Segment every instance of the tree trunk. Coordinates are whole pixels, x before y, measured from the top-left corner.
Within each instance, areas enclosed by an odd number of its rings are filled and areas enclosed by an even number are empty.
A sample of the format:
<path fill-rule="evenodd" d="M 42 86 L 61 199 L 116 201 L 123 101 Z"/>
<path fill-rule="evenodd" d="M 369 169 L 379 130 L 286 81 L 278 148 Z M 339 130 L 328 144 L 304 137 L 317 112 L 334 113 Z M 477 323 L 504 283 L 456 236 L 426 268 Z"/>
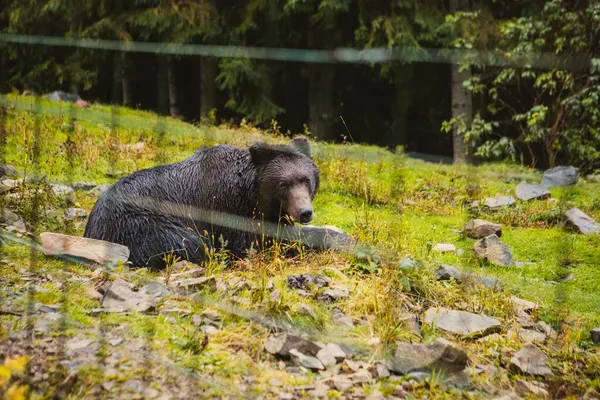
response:
<path fill-rule="evenodd" d="M 330 141 L 335 140 L 336 136 L 333 128 L 335 123 L 336 114 L 335 99 L 335 88 L 334 84 L 335 76 L 335 69 L 333 64 L 312 64 L 308 67 L 309 81 L 308 95 L 309 109 L 309 129 L 319 140 Z M 332 49 L 334 46 L 334 33 L 332 29 L 321 29 L 316 25 L 308 22 L 308 42 L 309 48 L 317 48 Z"/>
<path fill-rule="evenodd" d="M 170 116 L 175 118 L 179 116 L 178 101 L 178 94 L 176 82 L 175 61 L 172 56 L 167 56 L 168 91 L 169 95 L 169 112 Z"/>
<path fill-rule="evenodd" d="M 166 56 L 159 55 L 158 58 L 157 90 L 157 109 L 158 113 L 165 115 L 169 113 L 169 101 L 168 92 L 169 88 L 168 81 L 168 61 Z"/>
<path fill-rule="evenodd" d="M 120 52 L 121 62 L 121 71 L 122 93 L 122 104 L 126 107 L 133 107 L 133 102 L 132 96 L 131 83 L 129 77 L 128 58 L 126 52 Z"/>
<path fill-rule="evenodd" d="M 216 108 L 216 90 L 217 64 L 215 59 L 207 57 L 202 57 L 200 60 L 200 118 L 208 118 L 212 110 Z"/>
<path fill-rule="evenodd" d="M 471 78 L 471 73 L 470 68 L 461 72 L 459 64 L 451 64 L 451 83 L 452 99 L 451 108 L 452 118 L 456 118 L 464 115 L 464 122 L 469 130 L 472 120 L 473 107 L 471 94 L 463 87 L 463 83 L 467 80 Z M 464 136 L 460 134 L 458 124 L 454 124 L 452 133 L 453 149 L 453 155 L 454 163 L 468 163 L 471 158 L 471 150 L 465 141 Z M 450 12 L 454 13 L 460 9 L 465 0 L 450 0 Z"/>

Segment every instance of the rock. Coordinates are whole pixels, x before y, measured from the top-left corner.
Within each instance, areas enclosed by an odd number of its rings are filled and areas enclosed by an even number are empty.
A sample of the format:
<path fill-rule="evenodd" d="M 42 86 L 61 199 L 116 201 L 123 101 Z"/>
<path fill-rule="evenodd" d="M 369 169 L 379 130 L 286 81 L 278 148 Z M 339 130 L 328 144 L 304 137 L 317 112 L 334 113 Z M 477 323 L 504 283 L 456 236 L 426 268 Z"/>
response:
<path fill-rule="evenodd" d="M 50 187 L 54 195 L 58 197 L 65 197 L 74 194 L 74 189 L 71 187 L 64 185 L 54 184 L 50 184 Z"/>
<path fill-rule="evenodd" d="M 373 378 L 371 374 L 368 370 L 362 369 L 359 370 L 353 374 L 348 375 L 348 377 L 356 386 L 356 384 L 360 384 L 367 383 L 373 380 Z"/>
<path fill-rule="evenodd" d="M 316 358 L 312 356 L 306 355 L 302 353 L 295 349 L 291 349 L 289 352 L 293 362 L 297 365 L 313 370 L 324 370 L 325 368 L 323 364 Z"/>
<path fill-rule="evenodd" d="M 499 321 L 484 314 L 476 314 L 464 311 L 452 310 L 444 308 L 439 308 L 433 307 L 426 311 L 424 317 L 424 322 L 432 325 L 440 329 L 465 337 L 485 336 L 500 330 L 501 326 Z"/>
<path fill-rule="evenodd" d="M 360 370 L 361 369 L 361 365 L 357 362 L 354 361 L 350 359 L 345 359 L 341 367 L 342 371 L 348 372 L 350 371 L 354 373 Z"/>
<path fill-rule="evenodd" d="M 68 340 L 65 344 L 65 349 L 68 351 L 74 351 L 86 348 L 92 344 L 93 340 L 86 338 L 79 338 L 75 337 Z"/>
<path fill-rule="evenodd" d="M 22 180 L 5 179 L 1 181 L 0 182 L 0 194 L 2 194 L 10 192 L 17 188 L 21 183 L 22 185 Z"/>
<path fill-rule="evenodd" d="M 216 291 L 216 280 L 214 276 L 209 277 L 205 277 L 186 279 L 171 281 L 169 284 L 169 288 L 175 292 L 180 294 L 187 295 L 196 293 L 202 290 L 207 288 L 211 291 Z"/>
<path fill-rule="evenodd" d="M 16 169 L 12 166 L 5 164 L 1 164 L 0 162 L 0 178 L 4 177 L 13 178 L 17 177 L 18 173 Z"/>
<path fill-rule="evenodd" d="M 595 328 L 591 329 L 590 334 L 592 342 L 596 345 L 600 345 L 600 327 Z"/>
<path fill-rule="evenodd" d="M 3 208 L 2 211 L 0 215 L 0 224 L 3 224 L 9 226 L 13 225 L 14 226 L 18 226 L 22 225 L 23 228 L 25 226 L 22 218 L 17 214 L 11 210 L 7 208 Z"/>
<path fill-rule="evenodd" d="M 347 377 L 343 375 L 338 375 L 333 378 L 332 381 L 334 387 L 337 391 L 342 392 L 342 393 L 351 388 L 354 386 L 353 382 Z"/>
<path fill-rule="evenodd" d="M 78 181 L 73 183 L 72 184 L 73 189 L 78 190 L 84 190 L 88 191 L 98 186 L 96 182 L 94 182 Z"/>
<path fill-rule="evenodd" d="M 366 400 L 385 400 L 386 398 L 383 393 L 377 390 L 374 391 L 366 397 Z"/>
<path fill-rule="evenodd" d="M 271 354 L 283 357 L 288 357 L 290 354 L 290 350 L 294 349 L 304 354 L 316 356 L 321 349 L 319 346 L 314 343 L 297 336 L 285 333 L 281 333 L 277 334 L 271 335 L 264 341 L 263 345 L 266 351 Z"/>
<path fill-rule="evenodd" d="M 317 352 L 316 356 L 322 363 L 326 368 L 336 365 L 337 362 L 340 362 L 346 359 L 346 354 L 338 345 L 330 343 L 328 344 Z"/>
<path fill-rule="evenodd" d="M 542 185 L 534 184 L 530 184 L 522 182 L 517 185 L 516 189 L 515 194 L 517 198 L 523 201 L 527 201 L 535 199 L 545 199 L 550 197 L 550 193 L 548 189 Z"/>
<path fill-rule="evenodd" d="M 200 330 L 207 335 L 209 335 L 210 336 L 215 334 L 218 333 L 218 329 L 212 325 L 202 325 L 201 327 L 200 325 Z"/>
<path fill-rule="evenodd" d="M 493 211 L 498 210 L 502 208 L 514 205 L 517 201 L 511 196 L 500 196 L 498 195 L 492 198 L 485 198 L 484 206 L 488 208 Z"/>
<path fill-rule="evenodd" d="M 320 288 L 326 287 L 329 285 L 330 279 L 326 277 L 322 277 L 310 274 L 303 274 L 301 275 L 296 275 L 288 276 L 287 282 L 289 287 L 293 289 L 301 289 L 309 291 L 313 288 L 319 289 Z"/>
<path fill-rule="evenodd" d="M 193 269 L 187 270 L 183 272 L 175 273 L 171 273 L 169 276 L 169 281 L 178 280 L 191 279 L 198 278 L 204 276 L 205 272 L 204 268 L 199 267 Z"/>
<path fill-rule="evenodd" d="M 299 303 L 295 305 L 295 310 L 298 315 L 312 317 L 310 318 L 317 319 L 317 314 L 316 314 L 311 306 L 307 304 L 303 303 Z"/>
<path fill-rule="evenodd" d="M 103 311 L 108 312 L 124 312 L 128 311 L 145 312 L 152 310 L 155 306 L 155 299 L 145 294 L 133 291 L 128 283 L 121 279 L 118 279 L 110 284 L 104 295 L 102 302 Z"/>
<path fill-rule="evenodd" d="M 403 313 L 400 317 L 401 326 L 407 331 L 421 338 L 421 331 L 419 323 L 416 316 L 412 314 L 408 313 Z"/>
<path fill-rule="evenodd" d="M 274 302 L 278 302 L 281 298 L 281 291 L 278 289 L 274 290 L 270 293 L 270 301 L 276 303 Z"/>
<path fill-rule="evenodd" d="M 523 397 L 532 396 L 536 396 L 536 398 L 544 398 L 549 397 L 549 393 L 546 389 L 546 387 L 543 383 L 537 382 L 529 382 L 522 380 L 517 380 L 514 385 L 515 390 L 518 395 Z"/>
<path fill-rule="evenodd" d="M 51 327 L 52 327 L 63 318 L 62 314 L 58 313 L 49 313 L 41 316 L 36 319 L 34 325 L 33 329 L 35 333 L 39 333 L 44 334 L 48 333 Z"/>
<path fill-rule="evenodd" d="M 422 371 L 414 371 L 407 374 L 406 377 L 417 382 L 426 382 L 431 379 L 431 373 Z"/>
<path fill-rule="evenodd" d="M 508 247 L 500 241 L 500 239 L 494 234 L 481 239 L 474 244 L 473 251 L 476 257 L 489 261 L 490 263 L 502 266 L 509 266 L 513 264 L 513 259 L 510 251 Z"/>
<path fill-rule="evenodd" d="M 585 234 L 592 234 L 600 232 L 600 224 L 599 224 L 586 214 L 577 208 L 572 208 L 566 212 L 566 216 L 568 224 L 574 228 L 578 233 Z"/>
<path fill-rule="evenodd" d="M 536 303 L 518 298 L 514 296 L 513 296 L 509 299 L 516 309 L 521 312 L 529 314 L 537 310 L 538 309 L 538 305 Z"/>
<path fill-rule="evenodd" d="M 99 185 L 93 188 L 88 191 L 88 194 L 93 196 L 98 197 L 108 190 L 112 185 L 110 184 L 101 184 L 103 185 Z"/>
<path fill-rule="evenodd" d="M 384 378 L 388 378 L 391 374 L 389 370 L 384 364 L 380 363 L 376 363 L 370 367 L 369 371 L 372 375 L 374 377 L 378 379 Z"/>
<path fill-rule="evenodd" d="M 432 249 L 434 252 L 445 253 L 449 252 L 454 253 L 456 252 L 456 248 L 455 245 L 451 244 L 443 243 L 438 243 Z"/>
<path fill-rule="evenodd" d="M 393 358 L 390 361 L 388 367 L 393 372 L 405 375 L 413 371 L 425 371 L 440 370 L 446 372 L 458 372 L 464 370 L 468 362 L 468 358 L 465 352 L 457 348 L 450 342 L 444 339 L 438 339 L 432 344 L 419 344 L 399 343 Z"/>
<path fill-rule="evenodd" d="M 129 249 L 125 246 L 100 240 L 72 236 L 48 232 L 42 232 L 40 236 L 43 251 L 45 255 L 59 256 L 63 255 L 77 257 L 92 261 L 102 265 L 111 265 L 120 262 L 127 262 L 130 253 Z"/>
<path fill-rule="evenodd" d="M 346 330 L 348 329 L 352 329 L 354 326 L 354 324 L 351 317 L 348 316 L 343 313 L 334 313 L 331 318 L 331 322 Z"/>
<path fill-rule="evenodd" d="M 519 330 L 519 335 L 522 340 L 526 342 L 544 344 L 547 339 L 547 338 L 546 334 L 532 330 L 524 329 Z"/>
<path fill-rule="evenodd" d="M 545 171 L 542 178 L 541 185 L 547 188 L 556 186 L 560 187 L 573 185 L 577 183 L 579 178 L 579 173 L 576 167 L 569 166 L 558 166 Z"/>
<path fill-rule="evenodd" d="M 331 302 L 340 300 L 349 297 L 349 290 L 341 285 L 336 285 L 330 287 L 323 292 L 323 294 L 319 296 L 319 299 L 327 302 Z"/>
<path fill-rule="evenodd" d="M 139 293 L 142 295 L 146 295 L 156 300 L 160 300 L 167 296 L 171 294 L 167 287 L 163 283 L 152 281 L 140 288 Z"/>
<path fill-rule="evenodd" d="M 302 244 L 307 244 L 310 248 L 327 250 L 331 249 L 340 250 L 346 250 L 356 246 L 356 240 L 336 227 L 319 227 L 311 225 L 301 225 L 297 231 L 298 237 Z"/>
<path fill-rule="evenodd" d="M 534 344 L 528 343 L 512 357 L 509 364 L 509 368 L 512 372 L 516 373 L 532 375 L 543 377 L 549 377 L 553 375 L 552 371 L 547 366 L 547 356 L 537 347 Z"/>
<path fill-rule="evenodd" d="M 70 220 L 79 219 L 84 219 L 88 216 L 88 212 L 84 209 L 71 207 L 66 209 L 63 216 L 65 220 L 70 221 Z"/>
<path fill-rule="evenodd" d="M 556 338 L 558 334 L 557 333 L 549 324 L 543 321 L 540 321 L 535 325 L 535 329 L 540 332 L 545 333 L 548 337 L 555 338 Z"/>
<path fill-rule="evenodd" d="M 461 280 L 462 273 L 456 268 L 450 265 L 441 265 L 435 272 L 437 280 L 448 280 L 453 279 L 459 281 Z"/>

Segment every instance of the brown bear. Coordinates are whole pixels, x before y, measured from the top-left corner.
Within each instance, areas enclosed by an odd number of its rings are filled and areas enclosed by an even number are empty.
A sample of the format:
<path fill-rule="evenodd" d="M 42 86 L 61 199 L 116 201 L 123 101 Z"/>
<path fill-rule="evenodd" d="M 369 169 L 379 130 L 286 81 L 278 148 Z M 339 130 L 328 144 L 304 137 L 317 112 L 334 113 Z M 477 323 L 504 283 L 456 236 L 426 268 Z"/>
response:
<path fill-rule="evenodd" d="M 139 171 L 121 179 L 109 188 L 97 201 L 89 217 L 84 236 L 125 245 L 130 249 L 130 260 L 134 266 L 161 268 L 165 266 L 165 255 L 170 254 L 197 263 L 206 259 L 205 248 L 225 249 L 240 258 L 251 247 L 260 248 L 266 238 L 274 236 L 278 227 L 295 223 L 308 224 L 313 218 L 312 201 L 319 187 L 319 171 L 311 156 L 309 142 L 304 136 L 293 138 L 290 145 L 270 145 L 260 142 L 246 148 L 224 145 L 202 148 L 189 158 L 179 162 Z"/>

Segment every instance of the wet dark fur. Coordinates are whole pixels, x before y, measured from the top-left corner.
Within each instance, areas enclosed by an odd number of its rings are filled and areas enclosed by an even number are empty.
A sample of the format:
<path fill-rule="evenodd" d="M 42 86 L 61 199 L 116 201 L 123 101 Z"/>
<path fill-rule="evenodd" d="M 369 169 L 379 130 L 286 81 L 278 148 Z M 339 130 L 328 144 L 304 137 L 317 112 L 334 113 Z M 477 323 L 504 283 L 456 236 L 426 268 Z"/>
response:
<path fill-rule="evenodd" d="M 306 139 L 295 139 L 290 146 L 268 146 L 262 143 L 257 143 L 248 149 L 224 145 L 200 149 L 191 157 L 180 162 L 139 171 L 118 181 L 98 199 L 89 217 L 84 236 L 126 245 L 131 251 L 130 260 L 134 265 L 155 268 L 164 268 L 164 255 L 171 252 L 180 257 L 197 263 L 204 260 L 204 245 L 221 247 L 220 236 L 227 242 L 227 249 L 237 256 L 243 256 L 255 238 L 254 234 L 232 227 L 221 226 L 219 217 L 211 214 L 212 224 L 204 218 L 200 220 L 192 220 L 194 209 L 206 209 L 242 217 L 280 223 L 281 209 L 285 210 L 285 201 L 288 187 L 299 182 L 308 186 L 312 199 L 319 186 L 319 172 L 310 156 Z M 133 203 L 137 200 L 149 199 L 159 205 L 159 209 Z M 177 211 L 169 204 L 179 205 Z M 209 232 L 208 238 L 204 236 L 204 232 Z"/>

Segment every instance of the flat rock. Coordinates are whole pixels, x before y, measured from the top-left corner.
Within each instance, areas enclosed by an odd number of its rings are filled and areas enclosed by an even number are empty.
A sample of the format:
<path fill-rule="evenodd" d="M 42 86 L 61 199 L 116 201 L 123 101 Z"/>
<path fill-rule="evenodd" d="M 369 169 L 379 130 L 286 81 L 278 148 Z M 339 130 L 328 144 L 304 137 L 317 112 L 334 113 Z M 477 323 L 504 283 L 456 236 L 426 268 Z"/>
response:
<path fill-rule="evenodd" d="M 169 288 L 175 292 L 180 294 L 187 295 L 196 293 L 204 289 L 208 289 L 211 291 L 216 291 L 217 287 L 216 280 L 214 276 L 204 277 L 185 279 L 177 280 L 169 282 Z"/>
<path fill-rule="evenodd" d="M 433 307 L 426 311 L 424 317 L 424 322 L 451 333 L 467 337 L 484 336 L 499 331 L 501 326 L 499 321 L 484 314 L 476 314 L 464 311 Z"/>
<path fill-rule="evenodd" d="M 444 253 L 455 253 L 456 251 L 456 246 L 453 244 L 443 243 L 439 243 L 434 246 L 432 250 L 435 252 Z"/>
<path fill-rule="evenodd" d="M 393 372 L 405 375 L 414 371 L 431 371 L 435 370 L 447 372 L 458 372 L 464 370 L 468 362 L 467 354 L 462 350 L 456 347 L 450 342 L 444 339 L 439 338 L 432 344 L 420 344 L 398 343 L 394 356 L 390 361 L 388 367 Z"/>
<path fill-rule="evenodd" d="M 96 182 L 77 181 L 79 182 L 75 182 L 71 185 L 73 189 L 78 190 L 84 190 L 88 191 L 98 186 Z"/>
<path fill-rule="evenodd" d="M 18 173 L 16 169 L 12 166 L 5 164 L 0 163 L 0 178 L 4 177 L 13 178 L 17 177 Z"/>
<path fill-rule="evenodd" d="M 480 239 L 494 234 L 499 237 L 501 236 L 502 232 L 502 225 L 490 222 L 485 220 L 479 219 L 474 219 L 467 222 L 464 227 L 464 232 L 466 236 L 475 239 Z"/>
<path fill-rule="evenodd" d="M 522 329 L 519 331 L 519 335 L 522 340 L 526 342 L 534 343 L 538 343 L 542 344 L 546 342 L 547 338 L 547 335 L 541 332 L 536 331 L 534 330 Z"/>
<path fill-rule="evenodd" d="M 476 257 L 486 260 L 493 264 L 501 266 L 509 266 L 513 264 L 513 259 L 509 248 L 501 242 L 499 238 L 494 234 L 479 240 L 473 246 L 473 251 Z"/>
<path fill-rule="evenodd" d="M 17 188 L 18 186 L 22 184 L 23 181 L 19 179 L 15 180 L 16 179 L 5 179 L 1 181 L 0 182 L 0 194 L 2 194 L 10 192 Z"/>
<path fill-rule="evenodd" d="M 600 233 L 600 225 L 596 222 L 589 216 L 579 209 L 577 208 L 572 208 L 565 213 L 567 221 L 578 233 L 585 234 L 589 234 Z"/>
<path fill-rule="evenodd" d="M 488 208 L 493 211 L 498 210 L 502 208 L 514 205 L 517 201 L 511 196 L 502 196 L 498 195 L 491 198 L 485 198 L 484 206 Z"/>
<path fill-rule="evenodd" d="M 387 378 L 391 376 L 391 374 L 388 368 L 383 364 L 378 362 L 373 365 L 369 368 L 369 371 L 373 377 L 378 379 L 383 378 Z"/>
<path fill-rule="evenodd" d="M 539 382 L 528 382 L 524 380 L 517 380 L 514 385 L 515 390 L 518 395 L 524 397 L 532 396 L 536 396 L 536 398 L 545 398 L 549 397 L 549 393 L 546 389 L 546 387 L 543 383 Z"/>
<path fill-rule="evenodd" d="M 540 307 L 534 302 L 533 302 L 518 298 L 514 296 L 511 296 L 509 300 L 518 311 L 529 314 L 537 310 Z"/>
<path fill-rule="evenodd" d="M 516 186 L 515 194 L 517 198 L 523 201 L 527 201 L 535 199 L 546 199 L 550 197 L 550 193 L 548 189 L 542 185 L 525 183 L 526 182 L 521 182 Z"/>
<path fill-rule="evenodd" d="M 299 240 L 304 244 L 309 246 L 310 248 L 328 250 L 332 249 L 341 250 L 350 249 L 356 245 L 356 240 L 342 231 L 342 230 L 336 227 L 325 226 L 321 227 L 310 225 L 301 225 L 298 230 L 299 236 Z"/>
<path fill-rule="evenodd" d="M 295 364 L 311 370 L 324 370 L 325 368 L 321 361 L 315 357 L 304 354 L 295 349 L 292 349 L 288 352 L 292 360 Z"/>
<path fill-rule="evenodd" d="M 289 357 L 290 353 L 290 350 L 294 349 L 300 352 L 300 353 L 309 355 L 316 356 L 321 349 L 318 345 L 312 342 L 295 335 L 284 333 L 277 334 L 271 335 L 264 341 L 263 345 L 266 351 L 271 354 L 283 357 Z"/>
<path fill-rule="evenodd" d="M 110 184 L 101 184 L 103 185 L 99 185 L 89 190 L 88 193 L 90 195 L 98 197 L 108 190 L 112 185 Z"/>
<path fill-rule="evenodd" d="M 79 219 L 84 219 L 88 216 L 88 212 L 84 209 L 71 207 L 66 209 L 63 216 L 65 220 L 70 221 L 70 220 Z"/>
<path fill-rule="evenodd" d="M 577 168 L 570 166 L 558 166 L 545 171 L 542 178 L 541 185 L 547 188 L 552 187 L 560 187 L 573 185 L 577 183 L 579 178 L 579 173 Z"/>
<path fill-rule="evenodd" d="M 437 280 L 449 280 L 453 279 L 459 281 L 461 280 L 462 272 L 453 266 L 444 264 L 439 266 L 435 273 Z"/>
<path fill-rule="evenodd" d="M 346 287 L 339 285 L 333 285 L 325 290 L 321 296 L 319 296 L 320 299 L 328 302 L 337 301 L 349 297 L 349 291 Z"/>
<path fill-rule="evenodd" d="M 48 232 L 44 232 L 40 234 L 40 238 L 42 245 L 42 250 L 46 256 L 58 256 L 63 255 L 76 257 L 86 259 L 102 265 L 109 265 L 121 262 L 127 262 L 130 252 L 126 246 L 105 241 L 54 233 Z"/>
<path fill-rule="evenodd" d="M 309 291 L 313 289 L 317 289 L 327 287 L 331 281 L 330 278 L 324 277 L 319 276 L 311 274 L 303 274 L 299 275 L 294 275 L 288 276 L 287 281 L 289 287 L 293 289 L 301 289 Z"/>
<path fill-rule="evenodd" d="M 590 334 L 592 342 L 597 345 L 600 345 L 600 327 L 595 328 L 591 329 Z"/>
<path fill-rule="evenodd" d="M 73 194 L 74 194 L 74 190 L 72 187 L 64 185 L 56 184 L 50 184 L 50 187 L 54 195 L 59 197 L 63 196 L 67 196 Z"/>
<path fill-rule="evenodd" d="M 537 347 L 534 344 L 528 343 L 511 358 L 509 365 L 510 370 L 516 373 L 525 374 L 543 377 L 549 377 L 553 375 L 552 371 L 547 367 L 547 356 Z"/>
<path fill-rule="evenodd" d="M 331 322 L 346 330 L 351 329 L 355 326 L 354 325 L 352 318 L 348 316 L 343 313 L 334 313 L 331 318 Z"/>
<path fill-rule="evenodd" d="M 153 298 L 145 294 L 133 291 L 130 284 L 121 279 L 117 279 L 108 286 L 102 300 L 103 311 L 108 312 L 124 312 L 128 311 L 145 312 L 154 309 L 156 302 Z"/>
<path fill-rule="evenodd" d="M 11 210 L 7 208 L 3 208 L 1 213 L 0 214 L 0 224 L 3 224 L 8 226 L 13 225 L 20 224 L 22 223 L 24 227 L 24 220 L 17 214 Z"/>
<path fill-rule="evenodd" d="M 336 344 L 331 343 L 328 344 L 317 352 L 316 356 L 326 368 L 333 366 L 347 358 L 346 357 L 346 353 Z"/>
<path fill-rule="evenodd" d="M 146 295 L 156 300 L 160 300 L 167 296 L 169 296 L 171 293 L 167 287 L 163 284 L 155 281 L 151 281 L 138 290 L 141 295 Z"/>
<path fill-rule="evenodd" d="M 417 318 L 415 315 L 408 313 L 403 313 L 400 317 L 400 323 L 403 328 L 407 331 L 419 337 L 421 336 L 421 331 L 419 323 Z"/>
<path fill-rule="evenodd" d="M 354 386 L 354 384 L 347 376 L 343 375 L 337 375 L 339 376 L 335 376 L 332 380 L 333 387 L 338 391 L 343 393 Z"/>

